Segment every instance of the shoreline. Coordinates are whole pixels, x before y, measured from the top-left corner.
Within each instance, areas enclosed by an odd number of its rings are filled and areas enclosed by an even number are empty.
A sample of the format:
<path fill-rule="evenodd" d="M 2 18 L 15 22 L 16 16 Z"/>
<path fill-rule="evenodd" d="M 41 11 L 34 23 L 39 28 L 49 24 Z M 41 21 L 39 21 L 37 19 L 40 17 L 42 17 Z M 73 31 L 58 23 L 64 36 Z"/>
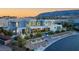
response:
<path fill-rule="evenodd" d="M 71 32 L 60 36 L 54 37 L 52 35 L 52 41 L 47 43 L 49 44 L 45 47 L 41 47 L 33 51 L 43 51 L 48 47 L 59 40 L 60 40 L 67 37 L 78 34 L 75 32 Z"/>

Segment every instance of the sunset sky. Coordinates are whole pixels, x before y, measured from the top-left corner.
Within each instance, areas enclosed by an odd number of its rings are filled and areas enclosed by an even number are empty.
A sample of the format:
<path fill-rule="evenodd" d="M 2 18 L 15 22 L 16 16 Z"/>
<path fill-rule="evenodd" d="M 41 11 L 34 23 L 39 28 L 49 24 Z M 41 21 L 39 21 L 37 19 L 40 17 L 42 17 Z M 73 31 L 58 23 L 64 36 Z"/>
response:
<path fill-rule="evenodd" d="M 67 10 L 74 10 L 74 8 L 1 8 L 0 11 L 0 16 L 15 16 L 22 17 L 35 16 L 39 14 L 39 13 L 48 12 L 54 11 Z"/>

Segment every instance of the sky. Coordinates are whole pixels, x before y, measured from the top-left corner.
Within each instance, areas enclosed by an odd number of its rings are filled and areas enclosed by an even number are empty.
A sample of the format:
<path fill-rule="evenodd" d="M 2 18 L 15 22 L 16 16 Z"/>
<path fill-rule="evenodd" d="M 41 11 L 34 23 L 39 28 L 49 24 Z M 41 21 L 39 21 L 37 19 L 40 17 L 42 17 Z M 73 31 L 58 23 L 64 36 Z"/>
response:
<path fill-rule="evenodd" d="M 56 11 L 67 10 L 74 10 L 75 8 L 0 8 L 0 16 L 11 16 L 24 17 L 35 16 L 41 13 L 46 12 Z M 77 9 L 78 8 L 76 8 L 76 9 Z"/>

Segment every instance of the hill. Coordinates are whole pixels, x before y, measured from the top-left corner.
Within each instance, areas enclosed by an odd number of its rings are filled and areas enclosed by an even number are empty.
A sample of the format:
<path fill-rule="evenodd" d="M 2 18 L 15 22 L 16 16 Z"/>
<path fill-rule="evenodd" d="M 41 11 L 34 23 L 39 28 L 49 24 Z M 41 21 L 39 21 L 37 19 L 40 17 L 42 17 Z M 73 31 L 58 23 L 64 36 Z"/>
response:
<path fill-rule="evenodd" d="M 64 11 L 60 11 L 48 12 L 42 13 L 36 16 L 36 18 L 49 18 L 58 19 L 71 18 L 79 18 L 79 10 L 66 10 Z"/>

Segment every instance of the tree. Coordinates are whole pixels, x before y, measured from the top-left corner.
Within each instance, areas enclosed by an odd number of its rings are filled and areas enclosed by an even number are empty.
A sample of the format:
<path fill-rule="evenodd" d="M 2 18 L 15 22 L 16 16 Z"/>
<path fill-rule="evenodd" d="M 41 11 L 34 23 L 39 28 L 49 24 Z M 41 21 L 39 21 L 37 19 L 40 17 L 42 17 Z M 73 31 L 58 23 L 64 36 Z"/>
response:
<path fill-rule="evenodd" d="M 53 31 L 49 31 L 48 34 L 51 35 L 55 33 Z"/>
<path fill-rule="evenodd" d="M 4 33 L 6 35 L 12 36 L 13 34 L 11 31 L 5 30 L 2 28 L 0 28 L 0 33 Z"/>
<path fill-rule="evenodd" d="M 25 36 L 24 40 L 25 39 L 27 40 L 31 38 L 29 36 Z"/>
<path fill-rule="evenodd" d="M 14 34 L 10 31 L 4 30 L 4 34 L 7 35 L 12 36 Z"/>
<path fill-rule="evenodd" d="M 37 32 L 36 37 L 41 37 L 42 35 L 42 33 L 41 32 Z"/>
<path fill-rule="evenodd" d="M 69 22 L 64 22 L 63 27 L 64 27 L 68 30 L 72 30 L 73 28 L 73 23 Z"/>
<path fill-rule="evenodd" d="M 17 39 L 18 46 L 20 47 L 24 47 L 24 46 L 26 43 L 26 39 L 24 39 L 19 36 Z"/>

